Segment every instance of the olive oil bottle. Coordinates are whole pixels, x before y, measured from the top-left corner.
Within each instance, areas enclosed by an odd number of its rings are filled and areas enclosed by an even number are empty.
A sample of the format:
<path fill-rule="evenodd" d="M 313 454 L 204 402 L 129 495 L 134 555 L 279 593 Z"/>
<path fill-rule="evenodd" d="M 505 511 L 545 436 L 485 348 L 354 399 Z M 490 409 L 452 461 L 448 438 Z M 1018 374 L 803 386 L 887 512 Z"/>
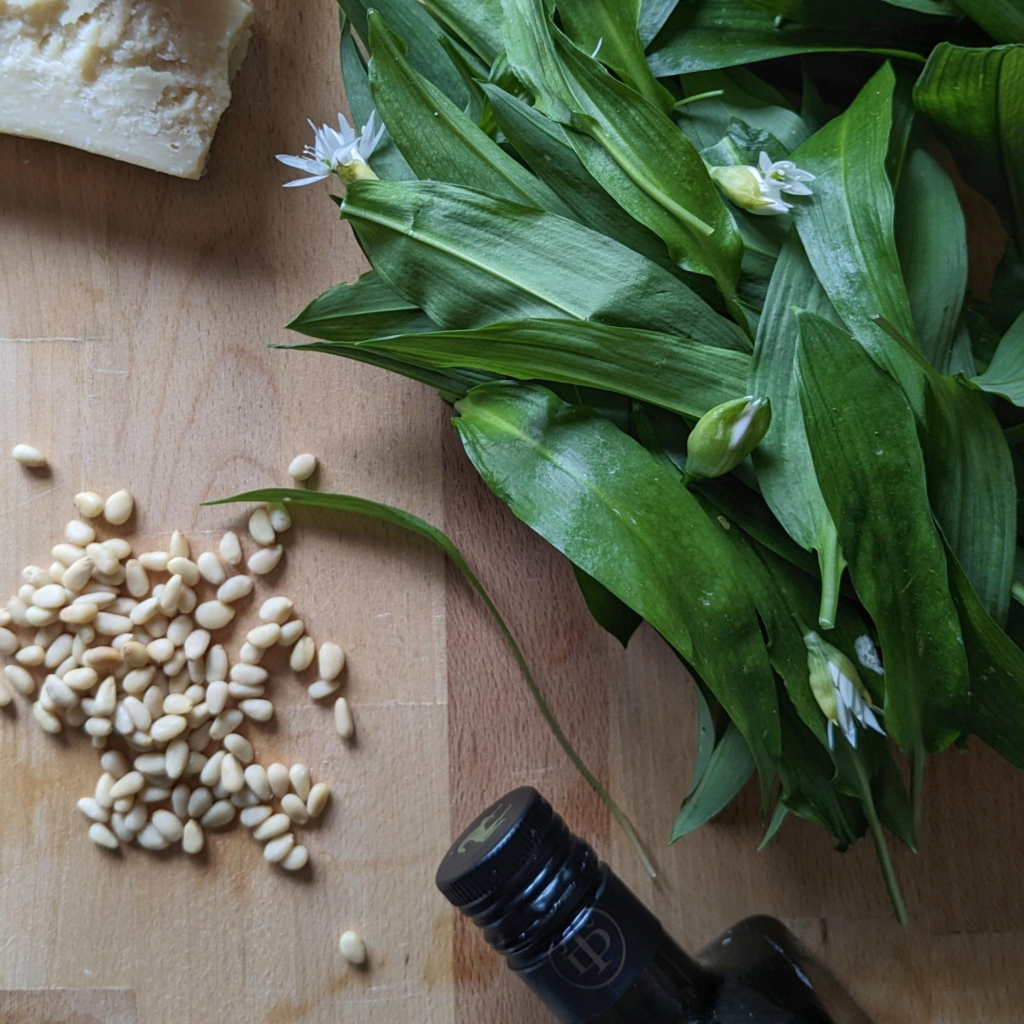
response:
<path fill-rule="evenodd" d="M 440 865 L 435 881 L 445 897 L 482 929 L 485 939 L 564 1024 L 870 1024 L 869 1018 L 840 990 L 831 977 L 810 959 L 781 923 L 769 917 L 752 917 L 739 922 L 695 956 L 688 955 L 665 932 L 657 919 L 580 837 L 575 836 L 536 789 L 517 788 L 487 809 L 459 836 Z"/>

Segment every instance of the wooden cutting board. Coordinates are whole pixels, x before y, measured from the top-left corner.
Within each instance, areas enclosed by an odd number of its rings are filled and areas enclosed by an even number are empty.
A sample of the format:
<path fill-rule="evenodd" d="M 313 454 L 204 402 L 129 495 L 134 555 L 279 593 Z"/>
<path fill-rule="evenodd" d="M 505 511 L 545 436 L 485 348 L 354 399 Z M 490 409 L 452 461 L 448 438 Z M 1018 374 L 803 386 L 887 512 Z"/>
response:
<path fill-rule="evenodd" d="M 432 873 L 452 834 L 502 791 L 527 782 L 539 786 L 691 948 L 749 912 L 779 914 L 823 957 L 877 1021 L 899 1024 L 1024 1020 L 1024 883 L 1019 867 L 1024 831 L 1024 780 L 978 745 L 932 763 L 922 854 L 896 856 L 914 923 L 905 931 L 894 924 L 867 844 L 841 857 L 818 830 L 792 821 L 763 854 L 755 799 L 748 793 L 714 824 L 669 850 L 665 843 L 694 753 L 692 686 L 658 637 L 645 629 L 625 653 L 589 621 L 568 567 L 495 501 L 470 471 L 446 423 L 451 411 L 430 390 L 358 364 L 265 347 L 294 340 L 281 326 L 316 293 L 363 270 L 366 264 L 321 186 L 285 192 L 274 152 L 298 152 L 307 140 L 306 116 L 329 120 L 341 102 L 334 7 L 262 0 L 252 45 L 204 181 L 184 182 L 48 144 L 0 137 L 0 449 L 25 440 L 49 452 L 53 470 L 35 475 L 0 457 L 0 587 L 16 590 L 22 565 L 47 559 L 79 490 L 130 487 L 138 501 L 134 541 L 161 547 L 179 526 L 201 547 L 245 520 L 241 511 L 198 508 L 200 501 L 258 485 L 285 484 L 288 459 L 306 449 L 321 456 L 320 487 L 397 503 L 448 530 L 509 618 L 567 732 L 639 825 L 661 872 L 649 881 L 607 814 L 552 741 L 492 623 L 457 573 L 429 546 L 382 525 L 323 515 L 298 515 L 274 589 L 294 597 L 314 637 L 339 639 L 351 653 L 347 686 L 359 720 L 358 742 L 348 749 L 288 672 L 275 681 L 276 722 L 250 731 L 261 760 L 303 761 L 334 790 L 330 812 L 303 834 L 314 859 L 310 877 L 297 880 L 269 867 L 241 829 L 212 837 L 206 857 L 103 852 L 90 843 L 74 802 L 95 784 L 98 757 L 78 733 L 55 740 L 37 730 L 23 701 L 0 715 L 0 1024 L 169 1022 L 540 1024 L 547 1016 L 433 890 Z M 344 927 L 360 928 L 371 951 L 368 971 L 349 970 L 336 951 Z"/>

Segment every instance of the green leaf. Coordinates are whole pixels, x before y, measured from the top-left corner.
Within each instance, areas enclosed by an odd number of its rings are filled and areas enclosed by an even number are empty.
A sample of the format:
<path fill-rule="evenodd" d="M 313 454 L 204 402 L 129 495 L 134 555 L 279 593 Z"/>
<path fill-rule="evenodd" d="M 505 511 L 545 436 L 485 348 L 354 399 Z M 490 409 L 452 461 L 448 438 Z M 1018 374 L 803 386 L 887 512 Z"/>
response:
<path fill-rule="evenodd" d="M 424 6 L 439 22 L 447 26 L 457 35 L 466 41 L 488 65 L 492 65 L 504 46 L 502 29 L 503 11 L 501 0 L 422 0 Z"/>
<path fill-rule="evenodd" d="M 936 16 L 954 17 L 959 13 L 958 6 L 963 7 L 962 1 L 956 6 L 949 0 L 883 0 L 888 4 L 927 15 Z"/>
<path fill-rule="evenodd" d="M 458 549 L 444 533 L 424 520 L 401 509 L 354 496 L 283 488 L 264 488 L 205 503 L 209 505 L 250 502 L 281 502 L 286 504 L 324 509 L 374 518 L 420 536 L 440 548 L 478 594 L 508 645 L 536 704 L 555 738 L 576 768 L 603 800 L 632 843 L 649 873 L 653 876 L 654 872 L 632 824 L 605 788 L 578 755 L 563 731 L 543 696 L 516 640 L 494 603 Z"/>
<path fill-rule="evenodd" d="M 437 325 L 421 310 L 398 296 L 375 271 L 367 271 L 353 283 L 336 285 L 316 298 L 285 327 L 291 330 L 317 339 L 350 343 L 366 339 L 436 330 Z"/>
<path fill-rule="evenodd" d="M 972 383 L 983 390 L 1000 395 L 1019 407 L 1024 407 L 1024 313 L 1022 313 L 1002 338 L 991 362 L 983 374 L 972 378 Z"/>
<path fill-rule="evenodd" d="M 750 356 L 658 333 L 579 321 L 561 320 L 526 320 L 504 322 L 465 331 L 416 334 L 361 342 L 358 347 L 430 367 L 466 367 L 524 380 L 554 381 L 620 393 L 696 418 L 723 402 L 744 396 Z M 303 346 L 323 351 L 331 345 Z"/>
<path fill-rule="evenodd" d="M 880 365 L 901 384 L 918 416 L 923 415 L 925 376 L 917 362 L 868 318 L 881 314 L 908 339 L 915 340 L 913 319 L 895 244 L 893 194 L 885 171 L 892 121 L 892 100 L 897 78 L 887 63 L 871 78 L 848 109 L 828 123 L 791 155 L 798 166 L 816 175 L 811 198 L 797 197 L 792 213 L 810 263 L 834 307 L 850 331 Z"/>
<path fill-rule="evenodd" d="M 673 827 L 670 843 L 674 843 L 712 819 L 728 806 L 752 776 L 755 766 L 749 747 L 738 729 L 731 721 L 719 741 L 715 746 L 703 775 L 695 788 L 684 802 L 680 813 Z"/>
<path fill-rule="evenodd" d="M 694 685 L 694 692 L 697 714 L 697 725 L 696 748 L 690 786 L 687 792 L 687 796 L 691 795 L 703 778 L 716 744 L 717 734 L 711 705 L 701 685 Z"/>
<path fill-rule="evenodd" d="M 858 51 L 887 55 L 917 62 L 924 61 L 921 55 L 908 47 L 916 44 L 901 33 L 890 35 L 876 28 L 851 29 L 808 26 L 789 21 L 777 27 L 774 14 L 750 8 L 744 0 L 705 0 L 701 3 L 680 2 L 648 49 L 648 61 L 656 77 L 727 67 L 801 53 Z"/>
<path fill-rule="evenodd" d="M 766 798 L 780 747 L 774 683 L 756 612 L 718 522 L 706 515 L 697 500 L 679 484 L 678 478 L 638 444 L 588 408 L 568 406 L 543 387 L 499 383 L 475 389 L 456 407 L 460 417 L 453 421 L 469 457 L 487 484 L 520 518 L 654 626 L 700 674 L 747 740 L 762 778 L 762 797 Z"/>
<path fill-rule="evenodd" d="M 774 271 L 759 325 L 748 388 L 749 393 L 772 399 L 772 426 L 752 457 L 763 496 L 789 535 L 807 551 L 817 551 L 822 580 L 821 599 L 817 616 L 824 629 L 834 625 L 841 577 L 845 566 L 835 526 L 817 482 L 809 448 L 797 381 L 793 372 L 797 348 L 797 324 L 793 307 L 797 304 L 832 321 L 838 320 L 811 267 L 795 230 L 787 241 Z"/>
<path fill-rule="evenodd" d="M 368 13 L 373 10 L 379 13 L 408 46 L 410 63 L 459 107 L 465 107 L 468 97 L 466 87 L 460 75 L 448 58 L 438 39 L 441 34 L 439 27 L 423 5 L 402 0 L 338 0 L 339 5 L 353 25 L 357 33 L 364 43 L 369 43 Z"/>
<path fill-rule="evenodd" d="M 1024 43 L 1024 2 L 1020 0 L 956 0 L 957 7 L 965 13 L 991 36 L 995 41 L 1003 43 Z"/>
<path fill-rule="evenodd" d="M 763 129 L 754 129 L 737 118 L 731 118 L 725 134 L 716 144 L 701 150 L 700 154 L 705 163 L 717 166 L 757 165 L 761 151 L 767 152 L 773 160 L 781 160 L 788 156 L 788 149 L 769 132 Z"/>
<path fill-rule="evenodd" d="M 965 220 L 952 181 L 935 159 L 918 145 L 911 149 L 905 164 L 895 206 L 895 238 L 914 325 L 925 356 L 940 372 L 947 373 L 967 283 L 967 241 Z"/>
<path fill-rule="evenodd" d="M 654 78 L 649 69 L 638 29 L 641 0 L 559 0 L 558 8 L 566 34 L 585 52 L 590 53 L 600 47 L 597 55 L 601 62 L 609 66 L 623 79 L 654 105 L 667 112 L 671 109 L 674 101 L 672 95 Z"/>
<path fill-rule="evenodd" d="M 642 622 L 642 618 L 600 583 L 577 566 L 573 565 L 574 574 L 589 611 L 597 623 L 626 647 L 632 635 Z"/>
<path fill-rule="evenodd" d="M 576 318 L 671 332 L 685 329 L 696 341 L 736 348 L 738 331 L 668 272 L 621 245 L 570 220 L 463 187 L 431 182 L 401 183 L 361 180 L 350 185 L 341 204 L 342 216 L 355 222 L 372 265 L 398 294 L 423 309 L 440 327 L 460 329 L 512 318 Z"/>
<path fill-rule="evenodd" d="M 758 852 L 763 851 L 777 834 L 788 815 L 789 811 L 784 802 L 780 800 L 776 805 L 761 842 L 758 847 Z"/>
<path fill-rule="evenodd" d="M 968 679 L 960 632 L 946 579 L 945 553 L 931 516 L 922 457 L 911 411 L 899 389 L 871 360 L 865 351 L 840 329 L 814 314 L 799 315 L 798 380 L 808 439 L 819 484 L 837 529 L 857 594 L 875 623 L 886 668 L 885 725 L 888 732 L 905 750 L 939 751 L 956 739 L 968 721 Z"/>
<path fill-rule="evenodd" d="M 370 41 L 373 53 L 369 69 L 371 89 L 380 116 L 417 177 L 477 188 L 511 200 L 562 214 L 569 212 L 550 189 L 506 153 L 435 86 L 420 74 L 405 60 L 403 43 L 391 32 L 378 13 L 372 11 L 369 15 Z"/>
<path fill-rule="evenodd" d="M 638 30 L 645 49 L 656 36 L 680 0 L 642 0 L 640 14 L 638 21 Z"/>
<path fill-rule="evenodd" d="M 914 90 L 914 102 L 918 110 L 928 117 L 952 151 L 958 167 L 966 180 L 991 200 L 1020 246 L 1024 240 L 1024 46 L 999 46 L 988 49 L 969 49 L 942 42 L 933 52 Z"/>

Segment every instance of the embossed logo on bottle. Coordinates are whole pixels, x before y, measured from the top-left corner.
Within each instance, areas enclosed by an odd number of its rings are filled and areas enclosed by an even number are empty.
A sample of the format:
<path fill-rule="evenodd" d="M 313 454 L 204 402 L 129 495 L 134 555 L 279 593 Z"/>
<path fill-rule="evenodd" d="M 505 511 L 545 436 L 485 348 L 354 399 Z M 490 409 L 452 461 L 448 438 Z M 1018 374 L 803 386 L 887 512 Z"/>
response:
<path fill-rule="evenodd" d="M 469 846 L 476 844 L 485 844 L 502 825 L 511 809 L 510 804 L 496 809 L 482 818 L 476 826 L 459 844 L 457 848 L 457 854 L 464 854 Z"/>
<path fill-rule="evenodd" d="M 621 972 L 627 957 L 626 941 L 621 928 L 609 914 L 600 910 L 594 910 L 586 924 L 566 942 L 551 952 L 550 961 L 552 967 L 562 980 L 577 988 L 588 989 L 600 989 L 614 982 Z"/>

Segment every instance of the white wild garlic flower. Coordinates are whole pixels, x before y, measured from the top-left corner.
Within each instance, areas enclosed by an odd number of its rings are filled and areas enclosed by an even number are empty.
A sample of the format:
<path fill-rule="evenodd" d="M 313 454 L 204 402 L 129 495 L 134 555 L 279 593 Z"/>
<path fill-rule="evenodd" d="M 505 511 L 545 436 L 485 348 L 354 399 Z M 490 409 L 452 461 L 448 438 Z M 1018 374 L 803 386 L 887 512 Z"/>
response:
<path fill-rule="evenodd" d="M 732 203 L 757 215 L 768 216 L 788 213 L 794 206 L 783 198 L 783 194 L 807 196 L 813 193 L 806 183 L 815 180 L 815 176 L 799 168 L 790 160 L 772 161 L 768 154 L 762 150 L 757 167 L 750 165 L 733 165 L 709 168 L 711 176 Z"/>
<path fill-rule="evenodd" d="M 384 125 L 376 126 L 376 114 L 374 110 L 358 136 L 342 113 L 338 114 L 338 130 L 326 124 L 319 129 L 310 119 L 309 123 L 314 132 L 314 145 L 305 147 L 303 156 L 279 154 L 276 159 L 286 165 L 304 172 L 309 176 L 286 182 L 285 187 L 302 186 L 327 179 L 332 174 L 336 174 L 345 182 L 364 175 L 341 173 L 342 168 L 366 165 L 370 156 L 384 133 Z"/>

